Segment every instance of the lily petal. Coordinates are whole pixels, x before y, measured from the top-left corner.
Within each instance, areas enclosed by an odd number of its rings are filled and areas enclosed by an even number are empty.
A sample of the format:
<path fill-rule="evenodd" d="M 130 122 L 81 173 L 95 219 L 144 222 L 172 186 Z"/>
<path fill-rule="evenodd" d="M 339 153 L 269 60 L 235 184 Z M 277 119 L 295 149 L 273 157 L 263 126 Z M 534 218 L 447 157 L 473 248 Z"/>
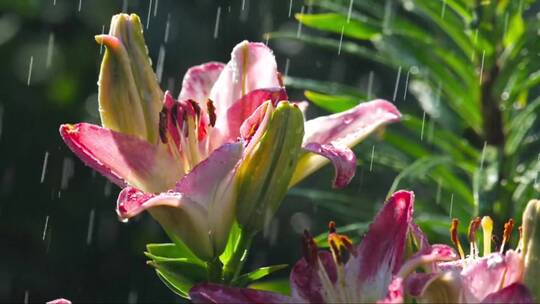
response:
<path fill-rule="evenodd" d="M 182 101 L 189 100 L 193 100 L 203 105 L 204 105 L 209 95 L 212 88 L 225 66 L 223 63 L 217 62 L 210 62 L 200 65 L 191 67 L 186 73 L 183 78 L 182 87 L 178 100 Z"/>
<path fill-rule="evenodd" d="M 531 294 L 525 285 L 517 283 L 508 286 L 498 291 L 487 296 L 481 303 L 535 303 L 535 302 Z"/>
<path fill-rule="evenodd" d="M 404 290 L 403 279 L 400 277 L 394 277 L 391 282 L 388 288 L 388 291 L 387 296 L 383 299 L 376 302 L 379 303 L 385 303 L 383 304 L 390 303 L 403 303 L 404 301 Z"/>
<path fill-rule="evenodd" d="M 347 111 L 317 118 L 310 120 L 305 123 L 305 134 L 303 142 L 304 147 L 311 143 L 316 143 L 322 145 L 330 143 L 337 147 L 351 147 L 357 144 L 382 125 L 397 121 L 402 117 L 400 113 L 392 103 L 384 100 L 376 100 L 363 103 Z M 327 163 L 328 160 L 321 156 L 313 153 L 305 153 L 300 159 L 290 185 L 292 186 Z M 347 156 L 349 153 L 340 152 L 341 155 Z M 347 162 L 347 159 L 341 162 Z"/>
<path fill-rule="evenodd" d="M 333 188 L 341 188 L 349 184 L 349 183 L 355 174 L 357 164 L 356 163 L 356 157 L 353 151 L 347 147 L 337 147 L 331 143 L 327 144 L 309 143 L 303 147 L 305 151 L 311 152 L 327 158 L 334 164 L 335 174 L 333 184 Z"/>
<path fill-rule="evenodd" d="M 364 299 L 364 301 L 375 301 L 384 298 L 387 294 L 388 287 L 391 282 L 393 275 L 397 273 L 401 265 L 409 225 L 412 220 L 413 207 L 414 203 L 414 193 L 402 190 L 393 194 L 385 204 L 370 226 L 367 234 L 356 249 L 357 257 L 351 257 L 345 266 L 345 271 L 348 282 L 357 282 L 358 287 L 356 291 L 359 299 Z"/>
<path fill-rule="evenodd" d="M 210 93 L 210 99 L 214 101 L 217 109 L 217 122 L 220 128 L 226 126 L 226 122 L 227 110 L 238 100 L 248 93 L 256 89 L 267 88 L 281 87 L 278 78 L 277 66 L 273 52 L 264 44 L 244 41 L 235 46 L 231 54 L 231 59 L 226 65 L 212 89 Z"/>
<path fill-rule="evenodd" d="M 323 303 L 325 299 L 324 292 L 334 288 L 331 286 L 324 286 L 329 283 L 333 285 L 337 280 L 337 271 L 331 253 L 324 251 L 318 251 L 318 260 L 315 260 L 313 263 L 309 263 L 304 257 L 296 263 L 293 268 L 290 275 L 290 280 L 292 295 L 295 299 L 302 299 L 310 303 Z M 325 273 L 330 282 L 323 282 L 320 275 L 325 276 Z"/>
<path fill-rule="evenodd" d="M 187 246 L 200 258 L 204 260 L 210 260 L 214 255 L 214 250 L 210 239 L 208 233 L 211 230 L 208 221 L 208 209 L 204 206 L 192 200 L 187 196 L 180 193 L 170 192 L 157 195 L 146 193 L 131 187 L 126 187 L 120 193 L 117 202 L 117 213 L 120 218 L 126 220 L 138 215 L 144 211 L 148 211 L 160 224 L 167 232 L 178 235 Z"/>
<path fill-rule="evenodd" d="M 217 284 L 207 283 L 202 283 L 194 286 L 189 292 L 191 300 L 195 303 L 265 303 L 271 304 L 292 303 L 296 303 L 299 301 L 290 297 L 272 292 L 243 288 L 235 288 Z"/>
<path fill-rule="evenodd" d="M 280 88 L 271 88 L 269 89 L 259 89 L 251 91 L 233 104 L 227 111 L 226 121 L 217 121 L 217 127 L 220 131 L 224 141 L 226 142 L 235 141 L 240 135 L 240 128 L 243 122 L 254 113 L 256 109 L 266 101 L 271 101 L 275 107 L 279 101 L 288 99 L 287 95 L 284 89 Z M 222 127 L 224 123 L 228 124 L 226 130 Z"/>
<path fill-rule="evenodd" d="M 426 291 L 427 287 L 429 287 L 434 281 L 439 279 L 445 273 L 411 273 L 406 279 L 405 288 L 408 294 L 414 297 L 418 297 L 423 296 Z"/>
<path fill-rule="evenodd" d="M 162 146 L 158 145 L 153 145 L 144 140 L 87 123 L 81 123 L 73 125 L 65 124 L 60 126 L 60 134 L 67 145 L 84 163 L 99 172 L 111 181 L 121 187 L 126 187 L 126 183 L 149 192 L 160 192 L 171 188 L 174 184 L 183 174 L 182 170 Z"/>

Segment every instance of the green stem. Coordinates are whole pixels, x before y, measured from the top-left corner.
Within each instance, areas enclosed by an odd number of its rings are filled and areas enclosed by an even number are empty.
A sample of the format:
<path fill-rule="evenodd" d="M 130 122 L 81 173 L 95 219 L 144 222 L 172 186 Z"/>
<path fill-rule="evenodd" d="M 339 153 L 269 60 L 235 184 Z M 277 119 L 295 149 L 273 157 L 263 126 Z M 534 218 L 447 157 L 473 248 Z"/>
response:
<path fill-rule="evenodd" d="M 224 268 L 224 279 L 227 284 L 235 280 L 240 274 L 244 264 L 247 259 L 248 252 L 253 238 L 253 234 L 246 233 L 243 229 L 235 247 L 231 258 Z"/>
<path fill-rule="evenodd" d="M 222 276 L 223 272 L 223 265 L 219 258 L 217 258 L 212 261 L 210 261 L 206 263 L 207 267 L 208 279 L 209 282 L 221 283 L 223 278 Z"/>

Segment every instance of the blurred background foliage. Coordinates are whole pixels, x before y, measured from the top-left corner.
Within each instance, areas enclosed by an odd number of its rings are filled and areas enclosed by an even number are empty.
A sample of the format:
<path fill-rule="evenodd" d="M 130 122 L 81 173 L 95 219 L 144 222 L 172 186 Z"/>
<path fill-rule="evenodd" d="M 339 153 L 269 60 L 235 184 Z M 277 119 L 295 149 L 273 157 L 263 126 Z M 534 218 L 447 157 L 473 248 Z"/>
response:
<path fill-rule="evenodd" d="M 98 123 L 96 82 L 102 51 L 92 37 L 107 30 L 112 15 L 121 11 L 138 13 L 146 27 L 145 36 L 163 88 L 178 94 L 183 73 L 191 66 L 212 60 L 227 61 L 232 47 L 242 39 L 265 41 L 274 49 L 280 70 L 285 74 L 290 96 L 295 100 L 310 99 L 315 105 L 308 110 L 308 117 L 344 110 L 365 99 L 382 98 L 394 101 L 405 116 L 404 122 L 390 127 L 355 148 L 360 162 L 354 181 L 343 190 L 331 190 L 332 169 L 328 166 L 290 191 L 272 224 L 257 237 L 245 270 L 270 264 L 294 263 L 301 255 L 299 237 L 305 228 L 315 234 L 324 233 L 328 220 L 334 220 L 357 241 L 391 188 L 414 189 L 417 199 L 416 218 L 435 240 L 446 242 L 450 216 L 460 218 L 465 224 L 476 214 L 493 214 L 499 223 L 520 213 L 524 202 L 537 195 L 538 187 L 538 82 L 540 78 L 538 4 L 527 1 L 409 0 L 343 0 L 304 2 L 297 0 L 259 1 L 255 0 L 203 1 L 0 0 L 0 56 L 2 63 L 0 89 L 0 231 L 0 302 L 40 301 L 66 296 L 75 302 L 155 302 L 180 301 L 156 277 L 142 253 L 147 243 L 166 242 L 168 238 L 147 214 L 125 225 L 118 221 L 113 207 L 118 189 L 83 165 L 62 143 L 57 131 L 60 123 L 84 121 Z M 271 280 L 284 283 L 288 269 L 274 274 Z M 162 52 L 163 65 L 156 64 Z"/>

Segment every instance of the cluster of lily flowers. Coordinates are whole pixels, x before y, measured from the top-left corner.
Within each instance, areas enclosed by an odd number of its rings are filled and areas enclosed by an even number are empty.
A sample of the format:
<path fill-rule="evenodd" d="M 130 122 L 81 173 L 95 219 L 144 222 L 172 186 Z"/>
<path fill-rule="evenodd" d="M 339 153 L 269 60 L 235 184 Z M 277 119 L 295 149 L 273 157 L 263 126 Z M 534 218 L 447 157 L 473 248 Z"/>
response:
<path fill-rule="evenodd" d="M 106 47 L 99 78 L 99 107 L 102 126 L 85 123 L 61 125 L 60 133 L 67 146 L 86 164 L 123 189 L 118 196 L 116 211 L 121 220 L 126 221 L 146 211 L 161 225 L 173 242 L 184 245 L 200 260 L 214 265 L 226 248 L 232 227 L 236 223 L 245 234 L 251 237 L 269 223 L 288 189 L 330 161 L 335 169 L 334 188 L 346 186 L 354 175 L 357 164 L 352 148 L 371 133 L 389 123 L 398 121 L 401 115 L 394 105 L 384 100 L 365 102 L 347 111 L 305 121 L 306 102 L 290 102 L 272 52 L 265 44 L 243 41 L 234 48 L 229 63 L 211 62 L 192 67 L 186 72 L 178 98 L 160 88 L 150 63 L 139 18 L 135 15 L 120 14 L 113 17 L 109 34 L 96 36 L 96 41 Z M 292 296 L 245 288 L 231 287 L 219 276 L 214 282 L 198 282 L 189 291 L 190 300 L 199 303 L 289 303 L 293 302 L 328 303 L 382 302 L 399 303 L 414 299 L 418 302 L 532 302 L 537 291 L 530 289 L 531 276 L 537 272 L 539 245 L 534 240 L 540 203 L 533 200 L 526 212 L 531 219 L 524 227 L 517 250 L 504 250 L 514 222 L 507 223 L 500 251 L 491 252 L 492 221 L 488 217 L 473 219 L 469 228 L 471 254 L 465 257 L 457 231 L 457 221 L 452 222 L 451 238 L 459 253 L 448 245 L 429 244 L 425 235 L 413 220 L 414 193 L 399 190 L 386 201 L 359 245 L 354 246 L 348 237 L 337 232 L 335 223 L 330 222 L 328 238 L 330 251 L 319 250 L 307 230 L 303 239 L 304 257 L 293 266 L 290 276 Z M 484 250 L 481 258 L 476 240 L 476 233 L 481 226 L 483 230 Z"/>

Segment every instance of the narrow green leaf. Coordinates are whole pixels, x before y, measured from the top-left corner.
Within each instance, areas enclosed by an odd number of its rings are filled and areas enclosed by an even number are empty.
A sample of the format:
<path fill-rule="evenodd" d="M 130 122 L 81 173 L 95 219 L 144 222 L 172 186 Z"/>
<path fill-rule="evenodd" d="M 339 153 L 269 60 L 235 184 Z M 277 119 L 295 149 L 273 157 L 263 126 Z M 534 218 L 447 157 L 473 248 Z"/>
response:
<path fill-rule="evenodd" d="M 338 34 L 342 34 L 345 36 L 361 40 L 369 40 L 380 34 L 380 27 L 375 24 L 371 24 L 367 22 L 362 22 L 356 19 L 347 19 L 347 16 L 334 13 L 325 13 L 321 14 L 296 14 L 295 16 L 298 21 L 307 26 L 320 30 L 333 32 Z"/>
<path fill-rule="evenodd" d="M 278 265 L 275 265 L 263 267 L 257 269 L 248 273 L 242 275 L 235 280 L 232 284 L 236 286 L 245 286 L 251 283 L 261 279 L 277 271 L 284 269 L 289 266 L 286 264 L 282 264 Z"/>
<path fill-rule="evenodd" d="M 349 109 L 359 104 L 359 100 L 352 96 L 344 95 L 340 95 L 336 96 L 319 93 L 312 91 L 305 91 L 304 94 L 308 100 L 325 110 L 334 113 L 341 112 Z"/>
<path fill-rule="evenodd" d="M 259 281 L 252 283 L 247 287 L 259 290 L 270 291 L 286 295 L 290 295 L 291 293 L 290 284 L 288 279 L 276 279 L 278 280 Z"/>
<path fill-rule="evenodd" d="M 228 241 L 224 251 L 221 255 L 220 259 L 224 266 L 228 263 L 233 256 L 234 251 L 240 238 L 241 233 L 241 229 L 236 221 L 235 221 L 232 227 L 231 228 Z"/>
<path fill-rule="evenodd" d="M 315 80 L 311 79 L 301 78 L 289 76 L 285 77 L 285 86 L 289 88 L 294 88 L 320 92 L 330 95 L 344 95 L 349 96 L 358 100 L 364 100 L 366 99 L 365 95 L 357 88 L 342 84 L 333 82 Z"/>
<path fill-rule="evenodd" d="M 525 25 L 523 19 L 521 15 L 521 12 L 518 12 L 512 16 L 509 23 L 507 27 L 507 31 L 504 36 L 503 41 L 504 46 L 507 47 L 513 44 L 521 38 L 525 31 Z"/>

